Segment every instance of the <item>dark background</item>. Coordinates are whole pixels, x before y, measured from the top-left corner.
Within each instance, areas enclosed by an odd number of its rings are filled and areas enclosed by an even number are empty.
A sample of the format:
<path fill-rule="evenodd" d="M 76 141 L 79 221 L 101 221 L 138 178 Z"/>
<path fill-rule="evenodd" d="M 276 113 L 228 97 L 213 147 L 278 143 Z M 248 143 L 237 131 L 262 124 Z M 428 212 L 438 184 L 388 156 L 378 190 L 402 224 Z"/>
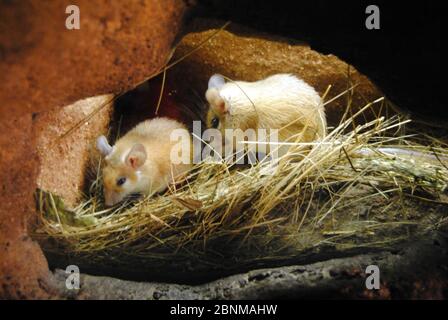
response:
<path fill-rule="evenodd" d="M 446 25 L 448 12 L 443 1 L 402 1 L 398 0 L 374 1 L 354 0 L 334 1 L 314 0 L 310 1 L 256 0 L 199 0 L 199 9 L 195 12 L 195 16 L 211 17 L 229 20 L 264 31 L 306 41 L 316 50 L 323 53 L 331 53 L 354 65 L 358 70 L 367 75 L 382 89 L 392 102 L 403 109 L 407 109 L 421 119 L 426 119 L 445 127 L 448 122 L 448 112 L 446 106 L 446 91 L 444 77 L 447 64 L 443 48 L 447 38 Z M 365 21 L 368 16 L 364 11 L 369 4 L 376 4 L 380 10 L 381 30 L 368 30 L 365 26 Z"/>

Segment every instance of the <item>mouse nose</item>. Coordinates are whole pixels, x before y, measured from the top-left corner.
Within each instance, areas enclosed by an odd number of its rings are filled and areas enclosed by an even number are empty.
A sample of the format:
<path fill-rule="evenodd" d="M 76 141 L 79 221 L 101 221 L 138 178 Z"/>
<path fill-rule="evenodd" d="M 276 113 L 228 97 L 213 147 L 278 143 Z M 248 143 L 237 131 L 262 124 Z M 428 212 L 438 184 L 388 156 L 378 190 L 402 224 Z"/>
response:
<path fill-rule="evenodd" d="M 106 190 L 104 192 L 105 201 L 105 205 L 108 207 L 112 206 L 118 202 L 116 194 L 112 191 Z"/>
<path fill-rule="evenodd" d="M 110 207 L 114 205 L 114 204 L 111 200 L 106 198 L 105 201 L 105 203 L 106 207 Z"/>

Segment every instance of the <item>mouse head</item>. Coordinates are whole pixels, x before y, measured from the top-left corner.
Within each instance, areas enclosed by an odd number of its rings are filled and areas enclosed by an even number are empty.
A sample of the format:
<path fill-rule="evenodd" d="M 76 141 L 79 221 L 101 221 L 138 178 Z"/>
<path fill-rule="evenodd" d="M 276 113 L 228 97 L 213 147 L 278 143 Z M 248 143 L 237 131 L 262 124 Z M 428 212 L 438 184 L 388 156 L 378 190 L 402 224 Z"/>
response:
<path fill-rule="evenodd" d="M 130 149 L 128 148 L 125 155 L 120 154 L 120 150 L 115 150 L 115 147 L 111 147 L 104 136 L 102 136 L 97 139 L 97 148 L 105 157 L 105 165 L 103 169 L 103 181 L 105 202 L 106 206 L 111 206 L 123 200 L 130 195 L 144 191 L 145 183 L 140 174 L 140 170 L 147 158 L 147 154 L 144 146 L 139 143 L 133 145 Z"/>
<path fill-rule="evenodd" d="M 220 130 L 224 130 L 224 125 L 226 116 L 228 115 L 229 107 L 224 98 L 221 96 L 220 91 L 225 84 L 225 80 L 223 76 L 216 74 L 209 79 L 208 88 L 205 95 L 207 101 L 209 105 L 209 109 L 207 115 L 207 120 L 206 118 L 208 128 L 215 128 Z"/>

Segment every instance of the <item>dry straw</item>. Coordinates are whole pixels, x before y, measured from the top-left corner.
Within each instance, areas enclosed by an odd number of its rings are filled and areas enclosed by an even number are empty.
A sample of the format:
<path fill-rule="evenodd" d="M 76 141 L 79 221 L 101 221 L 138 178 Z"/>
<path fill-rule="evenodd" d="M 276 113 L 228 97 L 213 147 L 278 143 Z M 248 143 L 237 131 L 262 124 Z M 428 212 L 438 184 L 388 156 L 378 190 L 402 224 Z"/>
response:
<path fill-rule="evenodd" d="M 381 98 L 367 105 L 357 113 L 345 118 L 321 141 L 317 142 L 310 148 L 297 142 L 275 167 L 272 162 L 264 161 L 251 166 L 239 167 L 228 163 L 204 161 L 196 166 L 182 184 L 162 194 L 135 201 L 128 201 L 112 208 L 105 208 L 103 203 L 100 160 L 92 167 L 93 179 L 89 192 L 76 208 L 67 209 L 58 197 L 40 190 L 37 195 L 41 223 L 37 233 L 46 250 L 79 257 L 92 262 L 128 266 L 162 266 L 188 261 L 212 268 L 229 268 L 236 264 L 254 264 L 261 265 L 265 262 L 289 259 L 328 248 L 333 251 L 367 248 L 383 248 L 447 225 L 448 146 L 441 141 L 425 138 L 425 144 L 419 143 L 416 135 L 406 135 L 405 125 L 408 121 L 395 116 L 388 118 L 378 117 L 364 124 L 356 124 L 366 111 L 385 102 Z M 395 156 L 382 152 L 391 148 L 405 150 L 401 155 Z"/>

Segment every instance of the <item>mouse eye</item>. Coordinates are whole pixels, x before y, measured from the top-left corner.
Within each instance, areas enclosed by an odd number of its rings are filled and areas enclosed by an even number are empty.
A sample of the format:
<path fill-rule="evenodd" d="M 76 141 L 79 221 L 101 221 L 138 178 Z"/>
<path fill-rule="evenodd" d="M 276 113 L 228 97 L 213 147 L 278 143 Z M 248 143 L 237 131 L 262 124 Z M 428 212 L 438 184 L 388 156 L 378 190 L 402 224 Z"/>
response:
<path fill-rule="evenodd" d="M 124 177 L 122 177 L 118 179 L 117 180 L 116 182 L 117 186 L 121 186 L 122 185 L 126 182 L 126 178 Z"/>
<path fill-rule="evenodd" d="M 215 117 L 211 120 L 211 124 L 212 128 L 217 128 L 219 124 L 219 119 L 216 117 Z"/>

